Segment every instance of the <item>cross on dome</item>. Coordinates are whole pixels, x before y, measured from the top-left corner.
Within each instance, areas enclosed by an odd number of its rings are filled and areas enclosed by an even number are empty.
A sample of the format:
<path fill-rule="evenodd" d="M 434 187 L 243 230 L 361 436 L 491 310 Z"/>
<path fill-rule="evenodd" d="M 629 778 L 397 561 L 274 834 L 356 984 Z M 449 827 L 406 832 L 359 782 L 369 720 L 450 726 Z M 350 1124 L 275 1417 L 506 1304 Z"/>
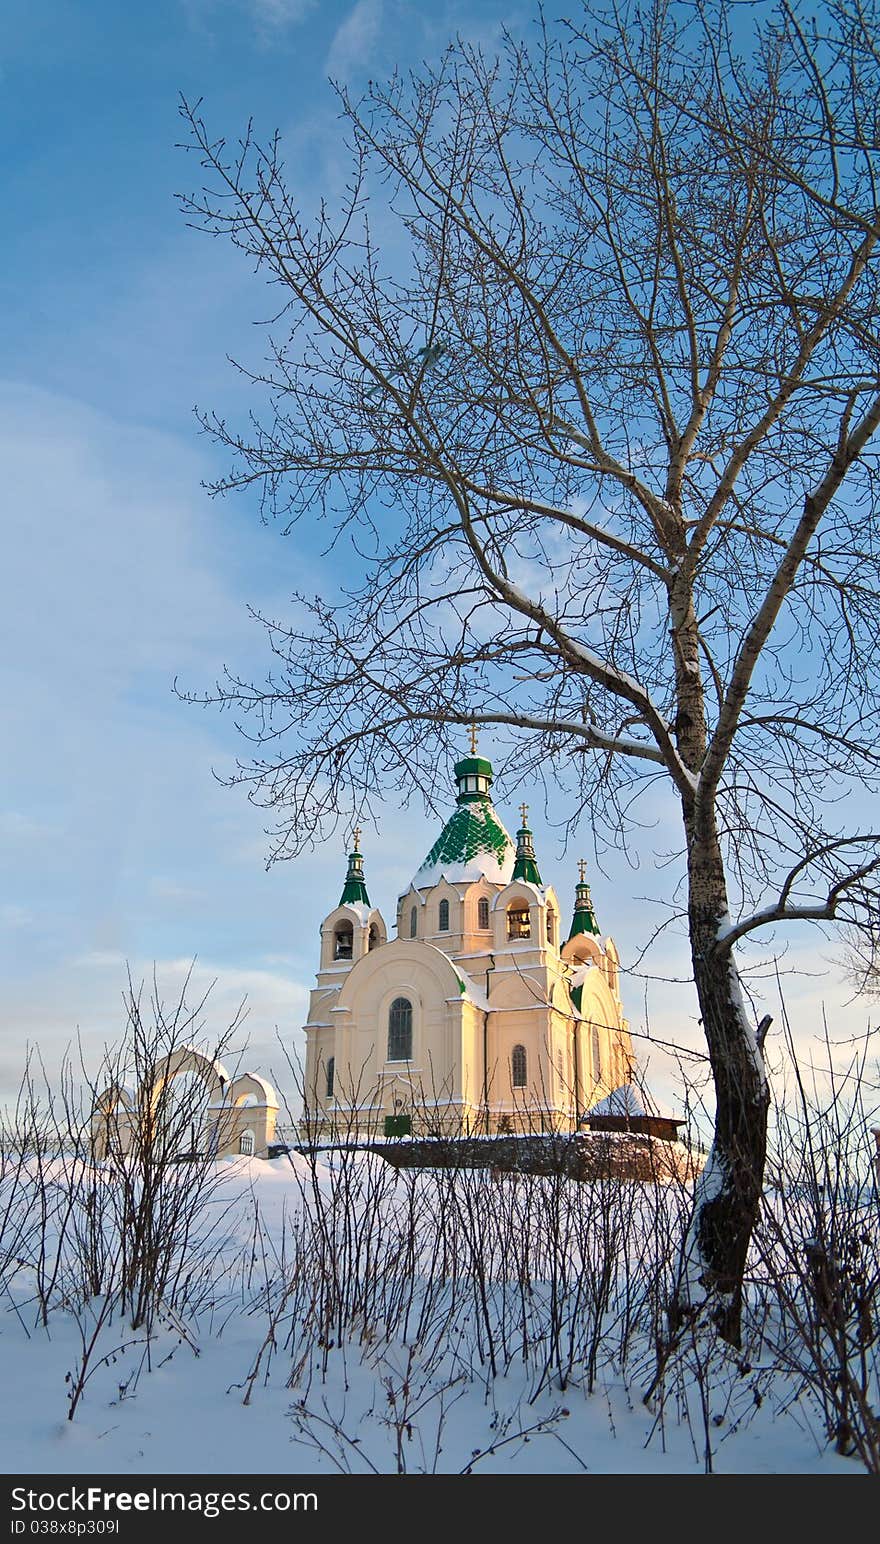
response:
<path fill-rule="evenodd" d="M 359 850 L 360 840 L 362 832 L 360 826 L 355 826 L 353 834 L 353 844 L 355 852 Z"/>
<path fill-rule="evenodd" d="M 469 725 L 470 749 L 471 756 L 475 756 L 477 752 L 477 725 L 473 722 Z"/>
<path fill-rule="evenodd" d="M 527 824 L 527 819 L 529 806 L 524 801 L 520 806 L 520 812 L 524 828 Z"/>
<path fill-rule="evenodd" d="M 587 867 L 586 860 L 580 859 L 578 864 L 579 872 L 579 879 L 580 883 L 584 883 L 586 878 L 586 869 Z"/>

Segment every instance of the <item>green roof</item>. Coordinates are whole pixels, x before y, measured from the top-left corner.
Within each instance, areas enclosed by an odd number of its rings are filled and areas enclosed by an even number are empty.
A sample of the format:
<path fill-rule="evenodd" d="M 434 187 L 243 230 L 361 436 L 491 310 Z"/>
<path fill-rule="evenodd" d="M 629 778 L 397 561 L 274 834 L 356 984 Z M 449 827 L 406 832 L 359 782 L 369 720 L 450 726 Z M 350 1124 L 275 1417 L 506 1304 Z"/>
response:
<path fill-rule="evenodd" d="M 365 883 L 363 868 L 363 857 L 358 851 L 354 851 L 348 855 L 348 868 L 344 886 L 339 905 L 360 903 L 370 907 L 370 902 Z"/>
<path fill-rule="evenodd" d="M 576 894 L 575 907 L 569 937 L 572 938 L 581 933 L 586 933 L 599 936 L 600 930 L 593 910 L 589 884 L 580 881 L 576 886 Z"/>
<path fill-rule="evenodd" d="M 483 875 L 494 882 L 507 883 L 511 877 L 514 852 L 513 843 L 489 800 L 485 798 L 459 804 L 421 865 L 413 881 L 417 888 L 438 882 L 442 874 L 453 881 L 475 880 Z"/>
<path fill-rule="evenodd" d="M 524 824 L 517 833 L 518 837 L 515 862 L 512 877 L 539 886 L 543 885 L 538 867 L 533 844 L 533 832 Z M 524 805 L 522 812 L 526 813 Z"/>
<path fill-rule="evenodd" d="M 494 778 L 492 764 L 488 759 L 476 756 L 468 756 L 455 763 L 454 774 L 457 779 L 467 775 L 478 775 L 487 777 L 490 781 Z"/>

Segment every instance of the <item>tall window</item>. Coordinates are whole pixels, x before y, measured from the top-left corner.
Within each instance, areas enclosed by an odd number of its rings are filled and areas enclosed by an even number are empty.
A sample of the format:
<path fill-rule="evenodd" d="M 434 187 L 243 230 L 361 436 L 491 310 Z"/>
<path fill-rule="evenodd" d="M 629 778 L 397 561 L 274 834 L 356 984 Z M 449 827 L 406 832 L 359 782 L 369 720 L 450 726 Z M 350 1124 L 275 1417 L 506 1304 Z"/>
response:
<path fill-rule="evenodd" d="M 351 959 L 353 955 L 353 925 L 349 922 L 342 922 L 336 928 L 334 938 L 334 958 L 338 960 Z"/>
<path fill-rule="evenodd" d="M 253 1156 L 255 1151 L 255 1140 L 253 1132 L 249 1131 L 245 1131 L 240 1134 L 239 1151 L 240 1154 L 246 1156 Z"/>
<path fill-rule="evenodd" d="M 511 1079 L 513 1088 L 526 1088 L 527 1076 L 527 1061 L 526 1050 L 523 1045 L 519 1044 L 513 1047 L 511 1058 Z"/>
<path fill-rule="evenodd" d="M 507 936 L 509 940 L 526 939 L 531 938 L 531 928 L 529 908 L 520 902 L 514 902 L 507 910 Z"/>
<path fill-rule="evenodd" d="M 378 929 L 375 924 L 371 924 L 368 937 L 368 951 L 370 951 L 378 945 L 379 941 L 379 934 Z"/>
<path fill-rule="evenodd" d="M 478 904 L 478 926 L 480 930 L 489 930 L 489 902 L 487 897 L 480 897 Z"/>
<path fill-rule="evenodd" d="M 389 1012 L 388 1043 L 387 1060 L 392 1061 L 407 1061 L 412 1059 L 412 1005 L 407 999 L 400 997 L 392 1002 Z"/>
<path fill-rule="evenodd" d="M 329 1098 L 333 1096 L 334 1090 L 335 1066 L 335 1057 L 333 1055 L 328 1059 L 326 1071 L 326 1097 Z"/>
<path fill-rule="evenodd" d="M 553 945 L 555 942 L 555 915 L 551 909 L 547 910 L 547 936 L 548 944 Z"/>
<path fill-rule="evenodd" d="M 449 931 L 449 902 L 446 898 L 439 902 L 439 931 Z"/>
<path fill-rule="evenodd" d="M 601 1056 L 600 1035 L 598 1025 L 593 1025 L 592 1030 L 592 1050 L 593 1072 L 594 1078 L 598 1080 L 601 1079 L 602 1073 Z"/>
<path fill-rule="evenodd" d="M 417 906 L 412 906 L 410 914 L 410 938 L 415 938 L 417 935 L 417 921 L 418 923 Z"/>

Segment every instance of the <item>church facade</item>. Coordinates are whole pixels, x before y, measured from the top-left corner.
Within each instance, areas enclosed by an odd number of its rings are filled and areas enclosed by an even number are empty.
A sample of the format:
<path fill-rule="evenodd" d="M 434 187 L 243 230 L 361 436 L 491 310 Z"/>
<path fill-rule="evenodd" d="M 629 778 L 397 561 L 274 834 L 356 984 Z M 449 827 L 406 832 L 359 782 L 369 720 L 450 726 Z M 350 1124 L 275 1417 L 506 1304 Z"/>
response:
<path fill-rule="evenodd" d="M 320 963 L 307 1021 L 302 1132 L 309 1140 L 348 1136 L 572 1132 L 588 1109 L 631 1078 L 635 1061 L 619 992 L 619 960 L 612 938 L 600 936 L 582 864 L 568 926 L 556 893 L 541 877 L 524 806 L 515 844 L 491 803 L 492 766 L 472 751 L 456 764 L 457 802 L 452 815 L 398 903 L 393 937 L 369 899 L 357 831 L 339 904 L 322 922 Z"/>

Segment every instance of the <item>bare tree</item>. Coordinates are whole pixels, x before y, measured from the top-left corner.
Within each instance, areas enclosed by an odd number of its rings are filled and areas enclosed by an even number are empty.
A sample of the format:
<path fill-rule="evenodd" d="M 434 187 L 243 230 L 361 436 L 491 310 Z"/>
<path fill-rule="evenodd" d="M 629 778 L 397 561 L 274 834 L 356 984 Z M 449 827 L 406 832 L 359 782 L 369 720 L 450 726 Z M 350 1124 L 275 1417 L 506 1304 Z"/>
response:
<path fill-rule="evenodd" d="M 693 971 L 716 1089 L 716 1135 L 686 1240 L 675 1311 L 680 1321 L 706 1309 L 725 1338 L 738 1341 L 743 1270 L 761 1193 L 769 1094 L 762 1050 L 768 1021 L 754 1025 L 740 986 L 734 946 L 758 930 L 804 918 L 876 928 L 877 832 L 860 829 L 853 792 L 877 784 L 877 689 L 871 662 L 878 612 L 875 431 L 880 420 L 877 6 L 857 0 L 783 5 L 615 0 L 506 41 L 497 60 L 456 41 L 436 69 L 340 99 L 352 164 L 346 197 L 305 217 L 285 179 L 278 137 L 262 147 L 250 129 L 234 148 L 211 136 L 197 108 L 182 107 L 207 185 L 182 201 L 190 222 L 239 246 L 278 294 L 265 366 L 248 373 L 269 406 L 242 434 L 211 414 L 202 421 L 235 456 L 217 491 L 258 487 L 266 510 L 286 522 L 322 517 L 350 557 L 351 584 L 335 599 L 302 598 L 295 626 L 264 617 L 275 660 L 265 683 L 228 676 L 205 698 L 240 712 L 258 748 L 237 776 L 275 818 L 273 858 L 289 857 L 393 788 L 432 794 L 437 769 L 471 720 L 495 731 L 510 784 L 545 776 L 571 794 L 571 825 L 590 817 L 599 842 L 643 843 L 636 797 L 662 781 L 679 811 Z"/>

